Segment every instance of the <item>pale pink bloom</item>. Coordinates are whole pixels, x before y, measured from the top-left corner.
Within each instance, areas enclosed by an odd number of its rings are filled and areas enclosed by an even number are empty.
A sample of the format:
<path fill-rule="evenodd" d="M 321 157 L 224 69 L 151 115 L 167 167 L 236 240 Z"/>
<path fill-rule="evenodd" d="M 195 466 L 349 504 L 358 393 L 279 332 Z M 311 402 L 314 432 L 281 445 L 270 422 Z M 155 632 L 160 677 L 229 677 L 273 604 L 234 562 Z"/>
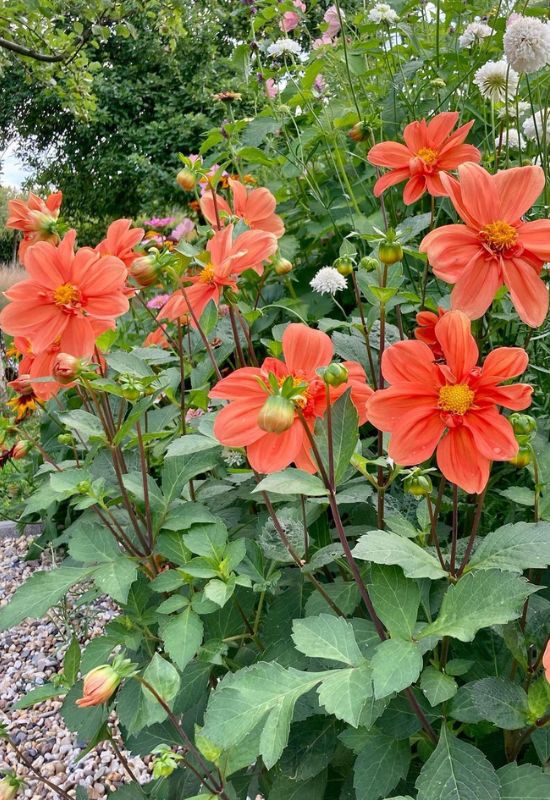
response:
<path fill-rule="evenodd" d="M 312 46 L 313 49 L 315 50 L 325 45 L 333 45 L 334 43 L 331 37 L 325 32 L 321 37 L 314 40 Z"/>
<path fill-rule="evenodd" d="M 326 31 L 326 35 L 330 37 L 331 39 L 339 33 L 341 29 L 340 18 L 338 11 L 335 5 L 331 5 L 327 10 L 323 18 L 326 23 L 327 23 L 328 27 Z"/>
<path fill-rule="evenodd" d="M 293 11 L 286 11 L 283 15 L 281 20 L 279 24 L 281 31 L 287 33 L 293 30 L 298 26 L 300 22 L 300 18 L 299 14 Z"/>
<path fill-rule="evenodd" d="M 265 90 L 267 97 L 273 99 L 278 95 L 278 88 L 273 78 L 270 78 L 265 81 Z"/>
<path fill-rule="evenodd" d="M 159 294 L 150 299 L 146 304 L 149 309 L 161 309 L 170 298 L 172 294 Z"/>

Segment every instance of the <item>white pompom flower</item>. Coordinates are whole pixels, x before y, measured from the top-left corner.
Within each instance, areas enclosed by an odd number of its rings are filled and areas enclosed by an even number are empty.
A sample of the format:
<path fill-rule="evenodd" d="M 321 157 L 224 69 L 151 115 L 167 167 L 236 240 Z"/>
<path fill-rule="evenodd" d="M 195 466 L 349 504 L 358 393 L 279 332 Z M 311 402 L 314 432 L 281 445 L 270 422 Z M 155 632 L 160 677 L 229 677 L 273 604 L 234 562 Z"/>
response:
<path fill-rule="evenodd" d="M 369 21 L 379 24 L 383 22 L 390 24 L 398 21 L 399 17 L 395 10 L 387 3 L 377 3 L 369 12 L 368 17 Z"/>
<path fill-rule="evenodd" d="M 485 38 L 489 37 L 493 34 L 493 29 L 485 23 L 480 21 L 474 21 L 467 26 L 462 34 L 458 39 L 458 43 L 461 48 L 469 48 L 473 45 L 480 42 Z"/>
<path fill-rule="evenodd" d="M 336 268 L 328 266 L 320 269 L 310 282 L 310 285 L 315 292 L 322 294 L 329 294 L 333 296 L 339 291 L 344 290 L 347 286 L 345 278 L 340 274 Z"/>
<path fill-rule="evenodd" d="M 537 141 L 537 134 L 540 139 L 546 138 L 546 141 L 550 141 L 550 109 L 536 111 L 534 115 L 525 119 L 522 125 L 523 133 L 526 139 Z M 544 136 L 544 128 L 546 128 L 546 136 Z"/>
<path fill-rule="evenodd" d="M 513 18 L 509 23 L 504 36 L 504 49 L 508 62 L 517 72 L 529 74 L 539 71 L 550 62 L 550 25 L 537 18 L 519 16 Z"/>
<path fill-rule="evenodd" d="M 507 95 L 510 100 L 515 94 L 519 80 L 519 74 L 503 59 L 497 62 L 493 61 L 489 61 L 477 70 L 474 77 L 474 83 L 479 89 L 483 97 L 494 102 L 504 102 Z"/>
<path fill-rule="evenodd" d="M 278 58 L 285 54 L 293 55 L 299 58 L 302 54 L 302 50 L 299 43 L 289 38 L 281 38 L 270 45 L 267 49 L 268 55 L 274 58 Z"/>

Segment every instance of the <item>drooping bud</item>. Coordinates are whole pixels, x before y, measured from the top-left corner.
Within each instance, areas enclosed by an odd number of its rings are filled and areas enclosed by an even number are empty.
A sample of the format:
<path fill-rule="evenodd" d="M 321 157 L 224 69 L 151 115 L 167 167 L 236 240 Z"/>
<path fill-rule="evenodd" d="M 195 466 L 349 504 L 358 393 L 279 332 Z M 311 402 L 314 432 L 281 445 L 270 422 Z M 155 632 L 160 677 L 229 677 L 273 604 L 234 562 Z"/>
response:
<path fill-rule="evenodd" d="M 417 497 L 422 497 L 430 495 L 432 492 L 433 487 L 431 479 L 427 475 L 417 472 L 413 472 L 404 479 L 404 489 L 407 493 Z"/>
<path fill-rule="evenodd" d="M 8 386 L 12 389 L 18 394 L 22 396 L 29 395 L 33 394 L 33 390 L 29 374 L 20 374 L 17 378 L 9 382 L 8 381 Z"/>
<path fill-rule="evenodd" d="M 527 466 L 531 463 L 532 459 L 532 453 L 530 445 L 520 445 L 517 454 L 511 459 L 510 459 L 509 463 L 519 468 L 523 468 Z"/>
<path fill-rule="evenodd" d="M 333 266 L 338 270 L 339 274 L 345 277 L 349 276 L 353 272 L 354 264 L 353 259 L 348 256 L 341 256 L 334 261 Z"/>
<path fill-rule="evenodd" d="M 55 358 L 52 368 L 52 374 L 56 381 L 62 385 L 69 385 L 77 378 L 81 371 L 82 367 L 82 363 L 80 359 L 72 355 L 65 353 L 59 353 Z"/>
<path fill-rule="evenodd" d="M 364 269 L 366 271 L 370 272 L 374 271 L 378 268 L 379 264 L 378 260 L 376 258 L 365 256 L 360 260 L 358 265 L 360 269 Z"/>
<path fill-rule="evenodd" d="M 184 168 L 177 173 L 176 180 L 179 186 L 184 190 L 190 192 L 196 187 L 197 179 L 195 175 L 190 169 Z"/>
<path fill-rule="evenodd" d="M 31 448 L 31 443 L 26 440 L 20 440 L 14 444 L 14 445 L 11 449 L 11 458 L 14 460 L 18 460 L 24 458 L 29 452 Z"/>
<path fill-rule="evenodd" d="M 120 683 L 121 678 L 117 671 L 110 665 L 107 664 L 96 667 L 86 674 L 83 685 L 83 696 L 76 701 L 76 705 L 80 707 L 89 707 L 103 704 L 111 697 Z"/>
<path fill-rule="evenodd" d="M 295 416 L 295 410 L 291 401 L 280 395 L 271 395 L 266 400 L 260 411 L 257 422 L 259 427 L 266 432 L 275 433 L 281 433 L 287 430 L 292 426 Z"/>
<path fill-rule="evenodd" d="M 25 783 L 14 775 L 10 773 L 11 774 L 6 774 L 2 780 L 0 780 L 0 800 L 13 800 L 16 796 L 20 787 Z"/>
<path fill-rule="evenodd" d="M 342 364 L 337 362 L 333 362 L 324 369 L 322 377 L 326 384 L 333 387 L 338 387 L 345 383 L 348 379 L 349 375 L 348 369 Z"/>
<path fill-rule="evenodd" d="M 349 137 L 356 142 L 364 141 L 368 137 L 369 133 L 369 128 L 364 122 L 360 121 L 360 122 L 355 123 L 348 133 Z"/>
<path fill-rule="evenodd" d="M 157 283 L 159 276 L 159 265 L 157 259 L 153 256 L 143 256 L 135 260 L 132 264 L 129 271 L 132 278 L 142 287 L 147 287 Z"/>
<path fill-rule="evenodd" d="M 537 428 L 536 419 L 529 415 L 516 412 L 510 415 L 509 420 L 512 425 L 514 432 L 513 434 L 526 436 L 535 432 Z"/>
<path fill-rule="evenodd" d="M 274 271 L 277 275 L 282 276 L 287 274 L 293 270 L 293 264 L 287 259 L 280 257 L 275 259 L 273 263 L 273 267 Z"/>

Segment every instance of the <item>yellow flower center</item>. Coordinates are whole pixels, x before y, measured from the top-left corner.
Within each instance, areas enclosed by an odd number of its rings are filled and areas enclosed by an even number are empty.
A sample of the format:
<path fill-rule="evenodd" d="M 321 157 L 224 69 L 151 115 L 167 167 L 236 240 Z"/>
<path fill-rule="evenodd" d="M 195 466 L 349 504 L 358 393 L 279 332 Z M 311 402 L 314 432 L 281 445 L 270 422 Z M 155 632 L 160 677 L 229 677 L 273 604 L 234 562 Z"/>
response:
<path fill-rule="evenodd" d="M 469 388 L 468 384 L 458 384 L 454 385 L 447 385 L 440 388 L 439 393 L 439 397 L 438 408 L 443 411 L 460 415 L 464 414 L 469 410 L 473 403 L 475 392 Z"/>
<path fill-rule="evenodd" d="M 518 235 L 517 229 L 505 221 L 499 220 L 484 226 L 481 230 L 480 235 L 487 245 L 493 250 L 497 252 L 501 252 L 513 247 L 517 243 Z"/>
<path fill-rule="evenodd" d="M 418 149 L 416 156 L 422 160 L 426 165 L 433 165 L 437 160 L 438 156 L 438 152 L 431 148 L 426 147 Z"/>
<path fill-rule="evenodd" d="M 80 292 L 75 286 L 69 283 L 65 283 L 55 289 L 53 296 L 55 304 L 59 306 L 65 306 L 77 303 L 80 299 Z"/>
<path fill-rule="evenodd" d="M 205 283 L 209 283 L 213 281 L 215 273 L 215 269 L 213 263 L 208 263 L 202 270 L 199 275 L 199 281 Z"/>

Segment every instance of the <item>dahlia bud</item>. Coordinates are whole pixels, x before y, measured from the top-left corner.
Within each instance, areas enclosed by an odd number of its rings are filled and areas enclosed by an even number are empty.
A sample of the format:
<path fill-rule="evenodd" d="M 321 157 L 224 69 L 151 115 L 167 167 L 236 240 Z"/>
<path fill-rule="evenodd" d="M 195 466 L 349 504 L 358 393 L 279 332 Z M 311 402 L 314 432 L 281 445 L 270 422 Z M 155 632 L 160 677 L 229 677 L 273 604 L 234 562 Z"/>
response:
<path fill-rule="evenodd" d="M 407 493 L 417 497 L 422 497 L 431 495 L 433 487 L 432 482 L 429 476 L 414 472 L 407 476 L 404 481 L 404 489 Z"/>
<path fill-rule="evenodd" d="M 355 124 L 350 130 L 348 134 L 351 139 L 356 142 L 364 141 L 368 137 L 369 133 L 369 128 L 365 123 L 360 121 Z"/>
<path fill-rule="evenodd" d="M 31 448 L 31 443 L 26 440 L 20 440 L 12 447 L 11 452 L 11 458 L 14 460 L 18 460 L 23 458 L 27 455 Z"/>
<path fill-rule="evenodd" d="M 529 435 L 535 432 L 537 428 L 537 424 L 535 419 L 529 415 L 516 412 L 510 415 L 509 420 L 512 425 L 515 434 L 524 436 Z"/>
<path fill-rule="evenodd" d="M 518 450 L 517 454 L 511 459 L 510 459 L 509 463 L 519 468 L 523 468 L 527 466 L 531 463 L 532 459 L 532 454 L 531 447 L 526 445 L 521 445 Z"/>
<path fill-rule="evenodd" d="M 62 385 L 69 385 L 77 378 L 82 368 L 82 364 L 81 360 L 72 355 L 65 353 L 59 353 L 55 358 L 52 369 L 52 374 L 56 381 Z"/>
<path fill-rule="evenodd" d="M 64 445 L 71 446 L 74 442 L 74 438 L 72 434 L 68 433 L 58 434 L 57 440 L 59 444 Z"/>
<path fill-rule="evenodd" d="M 365 256 L 360 260 L 358 265 L 360 269 L 364 269 L 365 271 L 370 272 L 374 271 L 378 268 L 379 264 L 378 260 L 376 258 Z"/>
<path fill-rule="evenodd" d="M 23 781 L 22 781 L 12 774 L 7 774 L 0 782 L 0 800 L 13 800 L 16 796 L 20 787 L 23 785 Z"/>
<path fill-rule="evenodd" d="M 139 257 L 132 264 L 129 271 L 132 278 L 142 287 L 147 287 L 157 283 L 159 275 L 159 266 L 154 256 L 148 256 Z"/>
<path fill-rule="evenodd" d="M 382 263 L 386 265 L 392 265 L 403 260 L 403 249 L 401 245 L 398 241 L 388 239 L 381 242 L 379 246 L 379 258 Z"/>
<path fill-rule="evenodd" d="M 8 381 L 8 386 L 12 389 L 18 394 L 23 396 L 33 394 L 33 390 L 29 374 L 21 374 L 15 379 L 9 382 Z"/>
<path fill-rule="evenodd" d="M 190 169 L 184 168 L 177 173 L 176 180 L 180 187 L 184 190 L 190 192 L 195 188 L 197 180 L 193 172 Z"/>
<path fill-rule="evenodd" d="M 326 367 L 322 376 L 326 384 L 333 387 L 338 387 L 345 383 L 348 379 L 349 373 L 346 367 L 340 363 L 335 362 Z"/>
<path fill-rule="evenodd" d="M 337 270 L 339 274 L 345 277 L 349 276 L 353 272 L 354 264 L 353 260 L 348 256 L 341 256 L 334 261 L 333 265 Z"/>
<path fill-rule="evenodd" d="M 282 276 L 287 274 L 293 270 L 293 264 L 289 260 L 281 257 L 278 257 L 273 263 L 273 269 L 277 275 Z"/>
<path fill-rule="evenodd" d="M 291 401 L 280 395 L 272 395 L 268 397 L 260 411 L 257 422 L 259 427 L 266 432 L 275 433 L 281 433 L 289 429 L 293 425 L 295 414 L 295 410 Z"/>
<path fill-rule="evenodd" d="M 111 697 L 122 679 L 114 668 L 108 664 L 96 667 L 86 674 L 83 685 L 83 697 L 75 701 L 78 707 L 89 707 L 103 704 Z"/>

